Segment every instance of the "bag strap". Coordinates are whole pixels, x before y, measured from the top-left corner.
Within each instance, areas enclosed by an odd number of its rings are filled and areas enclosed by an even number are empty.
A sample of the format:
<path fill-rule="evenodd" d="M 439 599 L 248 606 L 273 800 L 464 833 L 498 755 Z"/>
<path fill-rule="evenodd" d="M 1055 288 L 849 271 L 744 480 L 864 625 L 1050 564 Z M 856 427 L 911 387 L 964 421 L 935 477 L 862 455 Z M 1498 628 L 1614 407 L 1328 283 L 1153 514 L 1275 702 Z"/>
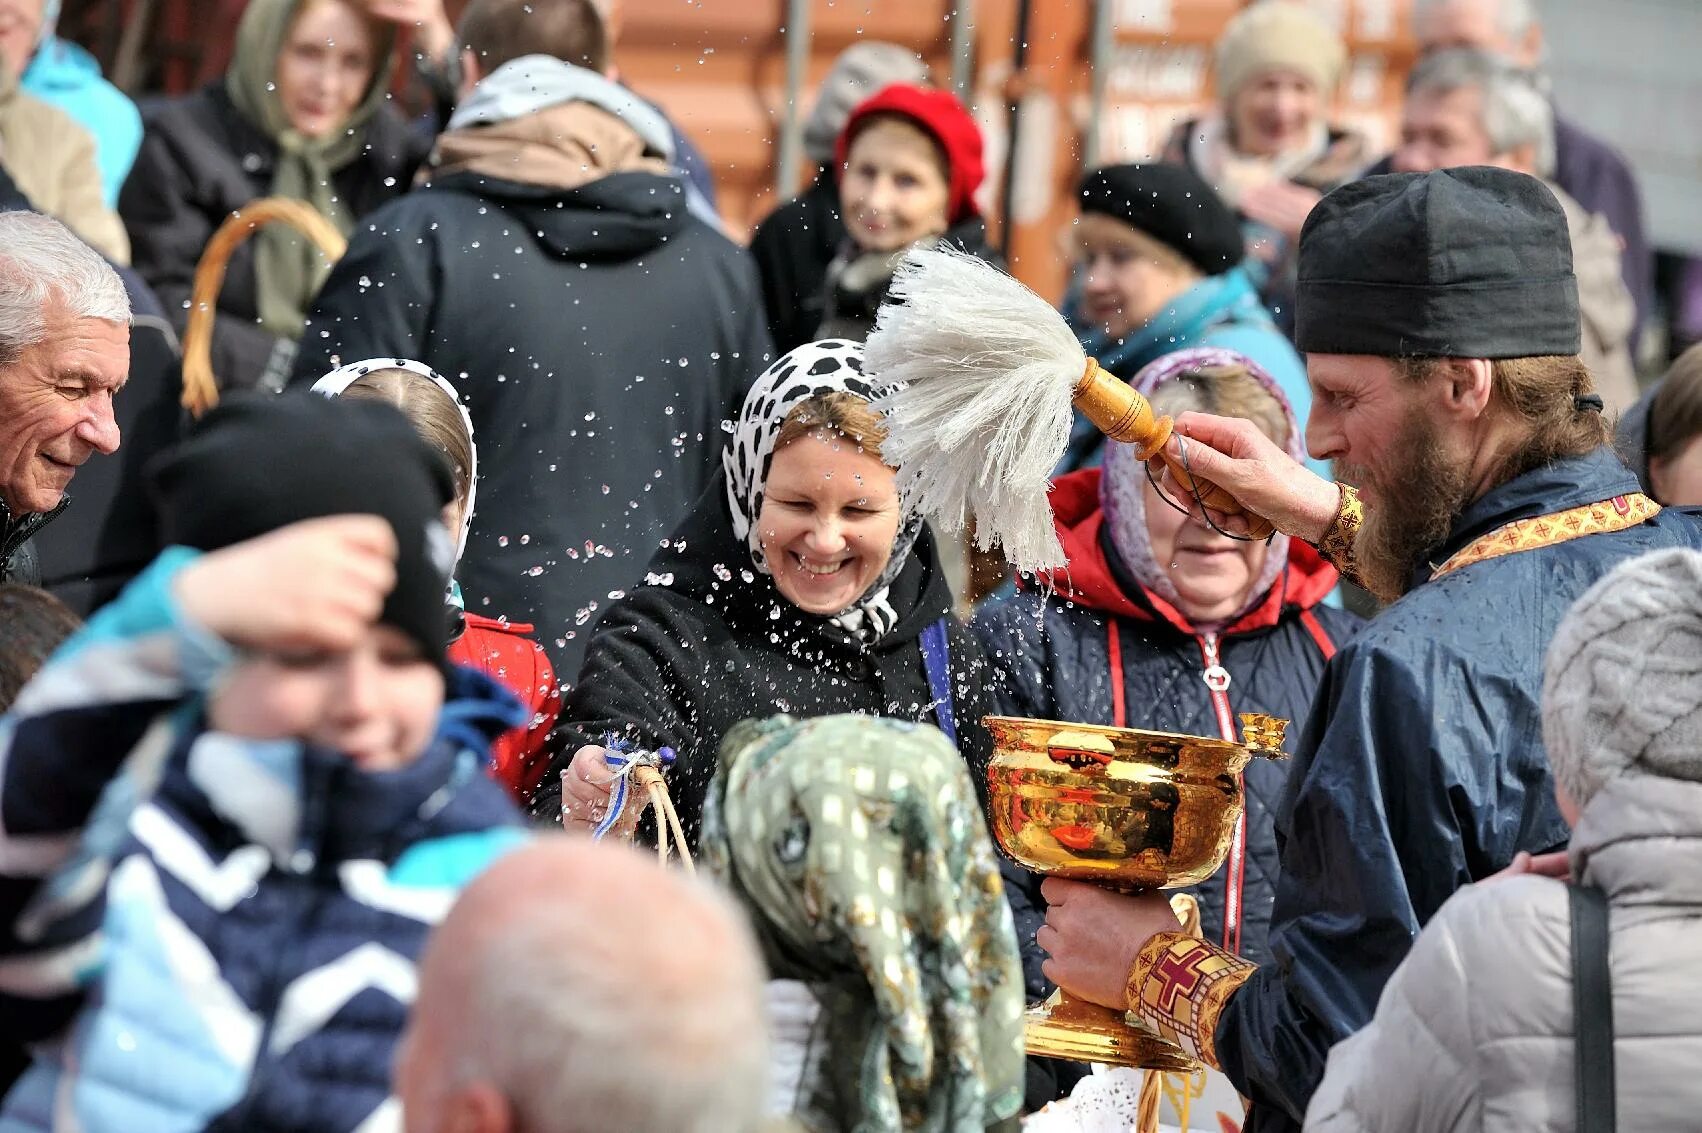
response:
<path fill-rule="evenodd" d="M 1576 1126 L 1578 1133 L 1613 1133 L 1616 1114 L 1613 1007 L 1609 954 L 1610 943 L 1608 902 L 1603 890 L 1592 886 L 1569 885 L 1574 1004 Z"/>
<path fill-rule="evenodd" d="M 955 746 L 958 740 L 950 677 L 949 632 L 947 618 L 942 618 L 924 629 L 921 635 L 921 649 L 926 677 L 934 707 L 934 713 L 940 729 Z"/>

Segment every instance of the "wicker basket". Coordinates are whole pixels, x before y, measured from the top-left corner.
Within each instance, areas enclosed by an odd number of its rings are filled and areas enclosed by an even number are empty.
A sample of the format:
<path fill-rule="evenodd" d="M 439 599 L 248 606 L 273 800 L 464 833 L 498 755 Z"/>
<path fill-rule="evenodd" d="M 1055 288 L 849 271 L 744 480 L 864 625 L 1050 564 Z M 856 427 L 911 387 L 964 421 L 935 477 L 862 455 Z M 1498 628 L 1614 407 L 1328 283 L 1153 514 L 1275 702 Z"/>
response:
<path fill-rule="evenodd" d="M 183 406 L 197 418 L 218 403 L 219 387 L 211 364 L 211 342 L 218 298 L 230 258 L 236 249 L 265 223 L 286 223 L 311 240 L 333 264 L 346 250 L 347 240 L 330 221 L 306 203 L 289 198 L 265 198 L 254 201 L 233 213 L 211 237 L 194 273 L 190 311 L 183 339 Z"/>

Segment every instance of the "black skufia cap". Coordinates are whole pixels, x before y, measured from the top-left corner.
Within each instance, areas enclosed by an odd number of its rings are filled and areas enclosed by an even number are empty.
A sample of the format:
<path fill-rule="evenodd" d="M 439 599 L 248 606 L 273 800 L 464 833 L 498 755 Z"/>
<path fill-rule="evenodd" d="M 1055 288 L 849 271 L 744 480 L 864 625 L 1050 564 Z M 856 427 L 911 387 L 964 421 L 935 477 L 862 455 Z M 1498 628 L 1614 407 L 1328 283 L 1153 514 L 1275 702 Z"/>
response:
<path fill-rule="evenodd" d="M 1088 172 L 1077 188 L 1081 212 L 1107 215 L 1170 247 L 1207 275 L 1219 275 L 1239 265 L 1245 257 L 1245 242 L 1237 217 L 1206 182 L 1185 166 L 1166 163 L 1110 165 Z"/>
<path fill-rule="evenodd" d="M 300 521 L 343 514 L 378 515 L 390 523 L 397 540 L 396 586 L 386 599 L 379 621 L 415 639 L 429 659 L 443 669 L 448 632 L 444 599 L 454 556 L 453 543 L 442 523 L 442 508 L 454 498 L 453 480 L 445 460 L 419 436 L 399 410 L 385 403 L 328 398 L 302 391 L 278 395 L 234 394 L 204 416 L 187 439 L 149 464 L 147 474 L 166 543 L 212 552 Z"/>
<path fill-rule="evenodd" d="M 1578 354 L 1581 342 L 1578 294 L 1566 217 L 1553 195 L 1537 178 L 1497 168 L 1474 166 L 1422 173 L 1374 176 L 1340 187 L 1323 198 L 1305 221 L 1299 242 L 1295 342 L 1300 352 L 1408 357 L 1505 358 Z"/>

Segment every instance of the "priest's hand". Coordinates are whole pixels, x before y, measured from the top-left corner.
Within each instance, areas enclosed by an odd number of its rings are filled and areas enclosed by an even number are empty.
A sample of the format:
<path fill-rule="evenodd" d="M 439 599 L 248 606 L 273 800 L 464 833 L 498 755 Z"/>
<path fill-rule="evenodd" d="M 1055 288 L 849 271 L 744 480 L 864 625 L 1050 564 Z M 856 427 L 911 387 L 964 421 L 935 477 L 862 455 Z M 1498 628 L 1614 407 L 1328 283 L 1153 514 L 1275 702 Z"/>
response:
<path fill-rule="evenodd" d="M 1041 892 L 1048 904 L 1045 925 L 1039 929 L 1035 940 L 1050 955 L 1042 967 L 1043 975 L 1074 996 L 1118 1010 L 1127 1010 L 1125 986 L 1140 948 L 1156 933 L 1181 930 L 1167 895 L 1157 892 L 1122 894 L 1088 883 L 1050 878 L 1043 883 Z"/>
<path fill-rule="evenodd" d="M 1251 421 L 1188 411 L 1176 419 L 1174 433 L 1166 448 L 1166 458 L 1184 466 L 1191 475 L 1210 481 L 1228 492 L 1244 509 L 1269 520 L 1280 531 L 1316 544 L 1322 539 L 1334 521 L 1341 504 L 1340 487 L 1307 469 L 1274 443 Z M 1246 534 L 1248 518 L 1202 508 L 1167 467 L 1158 482 L 1165 495 L 1198 518 L 1205 515 L 1220 528 L 1234 534 Z"/>

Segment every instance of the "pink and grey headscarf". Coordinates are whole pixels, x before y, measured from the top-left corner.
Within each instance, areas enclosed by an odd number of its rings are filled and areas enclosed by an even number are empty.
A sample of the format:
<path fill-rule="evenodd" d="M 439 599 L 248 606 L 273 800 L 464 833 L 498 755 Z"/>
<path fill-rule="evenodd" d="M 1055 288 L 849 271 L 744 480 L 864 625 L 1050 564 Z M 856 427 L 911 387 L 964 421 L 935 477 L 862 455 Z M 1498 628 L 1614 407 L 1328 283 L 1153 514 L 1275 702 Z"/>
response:
<path fill-rule="evenodd" d="M 1121 443 L 1107 443 L 1100 486 L 1102 508 L 1112 544 L 1138 582 L 1176 607 L 1180 598 L 1166 570 L 1154 557 L 1145 518 L 1146 471 L 1133 446 Z M 1279 384 L 1263 367 L 1245 355 L 1227 349 L 1206 347 L 1180 350 L 1154 360 L 1137 373 L 1131 385 L 1145 397 L 1169 381 L 1204 366 L 1243 366 L 1277 401 L 1288 424 L 1288 454 L 1301 462 L 1306 458 L 1303 429 Z M 1231 624 L 1259 602 L 1288 565 L 1289 537 L 1279 533 L 1270 542 L 1264 565 L 1249 595 L 1247 606 L 1220 624 Z M 1218 628 L 1216 624 L 1195 627 L 1205 632 Z"/>

